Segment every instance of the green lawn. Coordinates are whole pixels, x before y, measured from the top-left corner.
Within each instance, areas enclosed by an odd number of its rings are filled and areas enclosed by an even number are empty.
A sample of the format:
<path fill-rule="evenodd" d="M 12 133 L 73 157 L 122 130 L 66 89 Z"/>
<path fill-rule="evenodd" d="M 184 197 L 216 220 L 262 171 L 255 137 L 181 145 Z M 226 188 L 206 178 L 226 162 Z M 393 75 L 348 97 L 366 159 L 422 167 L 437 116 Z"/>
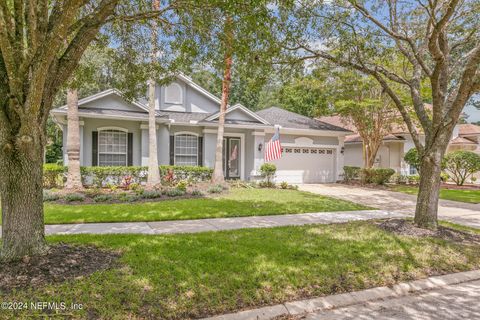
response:
<path fill-rule="evenodd" d="M 445 189 L 441 189 L 440 194 L 440 199 L 450 200 L 469 203 L 480 203 L 480 189 L 474 190 L 461 190 Z M 418 187 L 402 185 L 397 185 L 391 188 L 395 191 L 416 195 L 418 192 Z"/>
<path fill-rule="evenodd" d="M 50 242 L 62 242 L 82 244 L 94 244 L 104 247 L 123 250 L 124 254 L 118 269 L 98 272 L 89 277 L 62 284 L 52 285 L 36 290 L 29 290 L 0 295 L 0 301 L 58 301 L 83 304 L 84 310 L 71 313 L 77 318 L 128 319 L 180 319 L 201 317 L 292 300 L 357 290 L 426 277 L 430 275 L 469 270 L 480 268 L 480 251 L 478 247 L 456 244 L 437 239 L 396 236 L 381 230 L 369 222 L 355 222 L 347 224 L 303 226 L 217 232 L 183 235 L 81 235 L 48 237 Z M 27 310 L 15 314 L 2 311 L 0 318 L 31 319 L 39 317 L 41 311 Z"/>
<path fill-rule="evenodd" d="M 349 202 L 295 190 L 265 189 L 232 189 L 228 194 L 217 197 L 181 200 L 173 200 L 128 204 L 103 204 L 71 205 L 45 204 L 45 223 L 50 224 L 100 222 L 151 221 L 174 220 L 245 216 L 275 215 L 293 213 L 343 211 L 369 209 L 367 207 Z"/>

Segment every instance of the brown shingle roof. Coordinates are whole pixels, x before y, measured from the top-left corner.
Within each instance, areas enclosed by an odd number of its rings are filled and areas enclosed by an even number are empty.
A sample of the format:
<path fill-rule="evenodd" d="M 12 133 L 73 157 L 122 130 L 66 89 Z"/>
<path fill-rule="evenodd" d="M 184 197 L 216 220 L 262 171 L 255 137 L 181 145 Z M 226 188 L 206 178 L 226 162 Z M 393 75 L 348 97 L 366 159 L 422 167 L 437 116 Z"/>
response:
<path fill-rule="evenodd" d="M 466 139 L 461 137 L 457 137 L 450 140 L 449 144 L 454 145 L 475 145 L 476 143 L 468 139 Z"/>
<path fill-rule="evenodd" d="M 480 126 L 472 124 L 460 124 L 459 127 L 459 135 L 461 136 L 476 135 L 480 135 Z"/>

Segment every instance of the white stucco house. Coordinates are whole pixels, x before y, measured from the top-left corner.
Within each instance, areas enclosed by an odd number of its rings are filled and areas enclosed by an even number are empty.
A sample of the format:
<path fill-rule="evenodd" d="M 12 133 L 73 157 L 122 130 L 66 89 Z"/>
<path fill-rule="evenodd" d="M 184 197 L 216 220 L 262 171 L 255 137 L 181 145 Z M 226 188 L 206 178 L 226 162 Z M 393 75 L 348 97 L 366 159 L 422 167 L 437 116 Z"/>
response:
<path fill-rule="evenodd" d="M 264 147 L 273 134 L 275 125 L 280 127 L 280 138 L 283 148 L 282 158 L 274 162 L 277 166 L 276 180 L 292 183 L 311 183 L 334 182 L 341 177 L 344 164 L 344 138 L 353 133 L 342 127 L 327 123 L 274 107 L 255 112 L 237 103 L 227 108 L 224 141 L 224 169 L 226 178 L 248 180 L 257 178 L 259 174 L 258 170 L 264 161 Z M 213 167 L 214 163 L 220 100 L 184 75 L 179 75 L 176 80 L 166 86 L 158 86 L 156 92 L 158 159 L 160 165 L 188 165 Z M 146 100 L 128 101 L 116 89 L 110 89 L 79 100 L 81 166 L 147 166 L 149 154 L 148 145 L 148 110 Z M 67 122 L 67 105 L 51 111 L 56 122 L 62 127 L 65 144 L 68 129 Z M 64 164 L 68 161 L 64 144 Z"/>
<path fill-rule="evenodd" d="M 416 169 L 410 166 L 403 160 L 406 152 L 415 147 L 411 136 L 405 126 L 394 126 L 389 134 L 384 138 L 381 146 L 377 154 L 375 166 L 382 168 L 392 168 L 397 172 L 405 175 L 416 174 Z M 325 116 L 317 119 L 317 120 L 328 123 L 332 125 L 339 126 L 352 131 L 352 133 L 346 136 L 344 142 L 345 149 L 344 162 L 346 166 L 356 166 L 363 167 L 362 146 L 363 141 L 352 124 L 346 123 L 342 120 L 340 116 Z M 455 128 L 449 144 L 447 148 L 447 152 L 458 150 L 468 150 L 480 154 L 480 126 L 472 124 L 458 124 Z M 425 137 L 420 135 L 421 140 Z"/>

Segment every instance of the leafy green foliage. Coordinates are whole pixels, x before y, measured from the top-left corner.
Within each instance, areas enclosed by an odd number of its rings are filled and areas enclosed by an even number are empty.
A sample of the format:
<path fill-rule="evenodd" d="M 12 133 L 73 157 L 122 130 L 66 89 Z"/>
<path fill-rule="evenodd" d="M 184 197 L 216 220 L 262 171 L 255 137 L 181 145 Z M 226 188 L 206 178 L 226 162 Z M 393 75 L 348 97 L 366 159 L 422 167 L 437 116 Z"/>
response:
<path fill-rule="evenodd" d="M 114 187 L 125 186 L 125 180 L 127 177 L 130 185 L 137 185 L 141 182 L 144 182 L 146 178 L 147 168 L 138 166 L 116 166 L 114 167 L 82 167 L 81 172 L 84 185 L 91 185 L 99 187 L 104 187 L 108 185 Z M 206 181 L 211 178 L 212 168 L 192 166 L 177 166 L 161 165 L 160 172 L 163 177 L 172 172 L 172 179 L 181 181 L 183 180 L 195 182 Z M 67 167 L 61 166 L 54 164 L 46 164 L 44 167 L 44 188 L 63 187 L 63 177 L 67 171 Z"/>
<path fill-rule="evenodd" d="M 344 173 L 344 179 L 346 182 L 358 179 L 360 174 L 361 169 L 360 167 L 350 166 L 345 166 L 343 167 Z"/>
<path fill-rule="evenodd" d="M 271 184 L 272 180 L 274 177 L 277 169 L 274 163 L 265 163 L 261 165 L 260 169 L 260 173 L 263 178 L 265 178 L 267 183 L 270 184 Z"/>
<path fill-rule="evenodd" d="M 411 148 L 411 149 L 407 151 L 408 152 L 404 155 L 404 159 L 406 163 L 413 167 L 419 172 L 420 172 L 420 166 L 421 164 L 417 149 L 415 148 Z"/>
<path fill-rule="evenodd" d="M 85 195 L 84 195 L 80 193 L 69 193 L 64 196 L 64 200 L 67 202 L 83 202 L 85 199 Z"/>
<path fill-rule="evenodd" d="M 476 172 L 480 171 L 480 155 L 476 153 L 469 151 L 455 151 L 447 154 L 445 157 L 444 165 L 446 170 L 453 181 L 458 185 L 463 185 L 467 178 Z"/>
<path fill-rule="evenodd" d="M 390 168 L 364 168 L 360 170 L 360 175 L 362 183 L 373 183 L 378 185 L 382 185 L 386 184 L 395 173 L 395 170 Z"/>

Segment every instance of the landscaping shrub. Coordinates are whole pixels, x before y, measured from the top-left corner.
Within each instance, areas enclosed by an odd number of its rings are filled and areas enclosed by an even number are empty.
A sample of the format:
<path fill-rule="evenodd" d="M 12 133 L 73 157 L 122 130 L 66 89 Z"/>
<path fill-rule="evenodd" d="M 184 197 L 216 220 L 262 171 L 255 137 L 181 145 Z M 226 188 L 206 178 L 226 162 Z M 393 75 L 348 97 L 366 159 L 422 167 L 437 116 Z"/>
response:
<path fill-rule="evenodd" d="M 345 166 L 343 167 L 344 171 L 344 180 L 347 182 L 358 179 L 360 174 L 361 169 L 360 167 L 350 166 Z"/>
<path fill-rule="evenodd" d="M 176 188 L 172 188 L 174 189 L 169 189 L 165 191 L 165 195 L 170 196 L 168 197 L 173 197 L 182 196 L 186 194 L 187 193 L 183 190 Z"/>
<path fill-rule="evenodd" d="M 412 148 L 404 155 L 404 159 L 406 163 L 413 167 L 418 171 L 416 172 L 420 172 L 420 161 L 417 149 L 416 148 Z"/>
<path fill-rule="evenodd" d="M 287 182 L 284 181 L 280 183 L 281 190 L 282 189 L 287 189 L 289 185 Z"/>
<path fill-rule="evenodd" d="M 93 201 L 96 202 L 105 202 L 113 200 L 113 196 L 109 194 L 100 194 L 102 195 L 97 195 L 93 197 Z"/>
<path fill-rule="evenodd" d="M 64 198 L 66 202 L 83 202 L 85 199 L 85 195 L 84 195 L 80 193 L 72 193 L 65 195 L 65 197 Z"/>
<path fill-rule="evenodd" d="M 222 192 L 224 189 L 222 185 L 218 184 L 219 185 L 215 185 L 208 188 L 207 191 L 209 193 L 222 193 Z"/>
<path fill-rule="evenodd" d="M 416 174 L 417 175 L 411 175 L 407 176 L 408 178 L 408 183 L 411 184 L 418 184 L 420 180 L 420 175 Z"/>
<path fill-rule="evenodd" d="M 66 167 L 61 166 L 56 164 L 44 164 L 43 169 L 43 184 L 44 188 L 50 189 L 53 188 L 59 188 L 63 187 L 63 181 L 64 175 L 66 171 Z"/>
<path fill-rule="evenodd" d="M 406 184 L 408 181 L 408 176 L 397 173 L 396 173 L 392 175 L 389 181 L 392 183 L 399 184 Z"/>
<path fill-rule="evenodd" d="M 265 179 L 267 184 L 270 185 L 272 182 L 272 180 L 274 177 L 277 169 L 275 165 L 271 163 L 263 163 L 260 168 L 260 172 L 261 176 Z"/>
<path fill-rule="evenodd" d="M 362 183 L 368 184 L 372 183 L 380 185 L 383 185 L 388 182 L 391 177 L 395 172 L 395 170 L 388 168 L 362 168 L 360 174 Z"/>
<path fill-rule="evenodd" d="M 43 201 L 45 202 L 49 202 L 59 200 L 61 198 L 59 194 L 53 192 L 48 190 L 43 190 Z"/>
<path fill-rule="evenodd" d="M 196 189 L 191 192 L 192 196 L 203 196 L 203 192 L 199 190 Z"/>
<path fill-rule="evenodd" d="M 470 151 L 454 151 L 446 155 L 444 161 L 445 170 L 449 173 L 451 179 L 459 186 L 463 185 L 467 178 L 480 170 L 480 155 Z"/>
<path fill-rule="evenodd" d="M 188 181 L 184 180 L 180 180 L 176 186 L 177 189 L 182 191 L 185 192 L 187 191 Z"/>
<path fill-rule="evenodd" d="M 108 185 L 113 185 L 122 187 L 126 189 L 132 189 L 134 185 L 138 185 L 146 181 L 148 171 L 148 167 L 132 166 L 114 166 L 110 167 L 81 167 L 82 181 L 84 185 L 89 186 L 104 187 Z M 162 176 L 162 181 L 171 174 L 172 180 L 185 180 L 193 182 L 198 182 L 210 180 L 213 169 L 205 167 L 187 166 L 171 166 L 165 165 L 160 167 L 160 172 Z M 63 187 L 63 180 L 67 170 L 67 167 L 54 164 L 44 164 L 44 187 L 48 188 Z"/>
<path fill-rule="evenodd" d="M 118 200 L 124 202 L 134 202 L 140 199 L 141 198 L 137 195 L 133 194 L 122 193 L 118 196 Z"/>
<path fill-rule="evenodd" d="M 163 194 L 159 191 L 155 191 L 156 190 L 152 191 L 145 191 L 139 196 L 144 199 L 151 199 L 160 198 L 162 195 Z"/>

